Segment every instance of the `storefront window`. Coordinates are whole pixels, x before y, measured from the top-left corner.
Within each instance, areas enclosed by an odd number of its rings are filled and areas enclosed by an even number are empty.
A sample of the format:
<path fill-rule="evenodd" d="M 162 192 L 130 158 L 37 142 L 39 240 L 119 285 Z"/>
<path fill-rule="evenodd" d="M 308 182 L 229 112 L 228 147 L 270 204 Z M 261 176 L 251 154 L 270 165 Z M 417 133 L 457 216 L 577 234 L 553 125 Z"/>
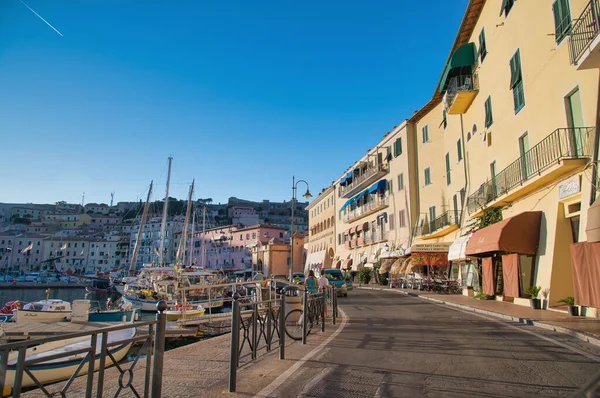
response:
<path fill-rule="evenodd" d="M 531 255 L 527 255 L 519 254 L 519 288 L 520 297 L 527 298 L 525 292 L 529 287 L 533 285 L 534 269 L 534 257 Z"/>
<path fill-rule="evenodd" d="M 573 243 L 578 243 L 579 241 L 579 234 L 580 220 L 580 216 L 576 216 L 569 218 L 571 229 L 573 241 Z"/>
<path fill-rule="evenodd" d="M 470 261 L 463 263 L 461 273 L 462 271 L 462 277 L 461 281 L 463 287 L 473 287 L 474 290 L 480 290 L 479 276 L 474 264 Z"/>

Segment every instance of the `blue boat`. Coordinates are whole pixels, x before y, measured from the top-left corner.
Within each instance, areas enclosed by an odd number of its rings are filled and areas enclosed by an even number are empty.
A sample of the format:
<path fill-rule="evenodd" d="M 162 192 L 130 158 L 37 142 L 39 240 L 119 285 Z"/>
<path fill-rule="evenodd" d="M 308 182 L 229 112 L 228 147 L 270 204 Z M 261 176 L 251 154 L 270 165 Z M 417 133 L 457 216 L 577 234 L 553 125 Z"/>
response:
<path fill-rule="evenodd" d="M 112 310 L 101 310 L 95 311 L 93 308 L 88 315 L 88 322 L 122 322 L 125 316 L 125 322 L 131 322 L 132 318 L 134 315 L 135 310 L 129 310 L 127 311 L 118 309 Z"/>

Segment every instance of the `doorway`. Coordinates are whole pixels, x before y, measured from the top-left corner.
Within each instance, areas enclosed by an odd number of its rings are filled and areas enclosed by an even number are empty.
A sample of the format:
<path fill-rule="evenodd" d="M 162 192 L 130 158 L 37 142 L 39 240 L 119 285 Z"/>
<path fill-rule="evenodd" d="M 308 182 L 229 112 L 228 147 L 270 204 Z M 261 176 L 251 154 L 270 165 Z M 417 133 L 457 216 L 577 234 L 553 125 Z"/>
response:
<path fill-rule="evenodd" d="M 584 129 L 585 125 L 584 123 L 581 99 L 579 88 L 578 88 L 565 98 L 565 102 L 567 118 L 567 124 L 569 128 L 569 152 L 572 157 L 581 156 L 583 155 L 585 138 Z"/>

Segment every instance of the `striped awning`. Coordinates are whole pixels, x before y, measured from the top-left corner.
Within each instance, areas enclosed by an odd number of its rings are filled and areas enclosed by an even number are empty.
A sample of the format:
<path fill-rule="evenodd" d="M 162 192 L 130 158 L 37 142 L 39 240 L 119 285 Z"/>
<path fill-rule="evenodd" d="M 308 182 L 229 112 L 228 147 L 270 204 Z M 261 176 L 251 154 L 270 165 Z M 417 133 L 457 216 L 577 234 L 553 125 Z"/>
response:
<path fill-rule="evenodd" d="M 382 274 L 389 272 L 393 264 L 395 263 L 396 259 L 389 258 L 381 260 L 381 266 L 379 270 L 379 273 Z"/>

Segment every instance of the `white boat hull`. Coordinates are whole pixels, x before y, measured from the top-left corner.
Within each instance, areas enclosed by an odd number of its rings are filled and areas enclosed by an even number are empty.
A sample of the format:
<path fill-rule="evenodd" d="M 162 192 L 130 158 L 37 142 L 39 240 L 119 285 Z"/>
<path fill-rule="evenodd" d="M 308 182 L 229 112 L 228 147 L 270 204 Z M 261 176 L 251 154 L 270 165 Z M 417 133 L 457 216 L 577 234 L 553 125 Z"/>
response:
<path fill-rule="evenodd" d="M 157 306 L 158 301 L 152 300 L 148 300 L 136 299 L 125 296 L 122 298 L 127 302 L 131 303 L 134 309 L 146 312 L 157 312 Z M 209 300 L 188 301 L 188 304 L 192 306 L 200 305 L 204 308 L 219 308 L 223 306 L 223 298 L 216 298 Z M 174 300 L 170 301 L 166 301 L 167 306 L 171 307 L 177 305 L 177 301 Z"/>
<path fill-rule="evenodd" d="M 27 367 L 40 384 L 44 384 L 69 379 L 80 365 L 85 355 L 84 353 L 51 360 L 38 362 Z M 90 346 L 90 337 L 85 337 L 48 343 L 28 349 L 26 360 L 40 359 L 44 357 L 88 347 Z M 120 331 L 110 332 L 108 342 L 114 342 L 123 341 L 123 344 L 110 347 L 109 350 L 117 362 L 121 361 L 126 355 L 132 344 L 129 340 L 135 336 L 135 328 Z M 10 353 L 6 374 L 5 385 L 13 389 L 16 373 L 16 361 L 17 353 Z M 101 336 L 98 336 L 96 344 L 97 348 L 94 365 L 94 371 L 99 370 L 100 360 L 99 355 L 101 348 Z M 35 381 L 24 371 L 21 387 L 36 386 Z M 88 364 L 85 364 L 77 375 L 84 375 L 88 373 Z M 108 355 L 104 366 L 109 367 L 114 364 Z"/>
<path fill-rule="evenodd" d="M 36 311 L 19 309 L 14 312 L 13 320 L 18 323 L 48 322 L 59 322 L 66 321 L 70 320 L 71 316 L 71 311 Z"/>
<path fill-rule="evenodd" d="M 165 313 L 167 317 L 167 321 L 176 321 L 179 319 L 183 318 L 184 314 L 184 312 L 183 311 L 179 311 L 167 310 Z M 204 315 L 205 311 L 204 309 L 192 309 L 185 311 L 185 316 L 188 317 L 196 317 Z"/>

